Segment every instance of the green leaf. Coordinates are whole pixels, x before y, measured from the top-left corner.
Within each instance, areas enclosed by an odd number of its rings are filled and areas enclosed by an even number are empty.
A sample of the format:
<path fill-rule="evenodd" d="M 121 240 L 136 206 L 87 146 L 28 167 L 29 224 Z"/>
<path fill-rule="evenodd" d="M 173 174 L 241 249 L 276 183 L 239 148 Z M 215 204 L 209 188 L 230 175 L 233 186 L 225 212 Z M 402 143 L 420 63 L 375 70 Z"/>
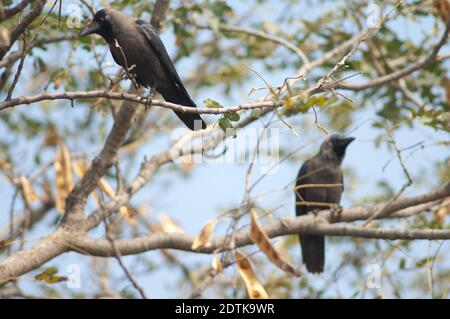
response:
<path fill-rule="evenodd" d="M 236 122 L 240 120 L 240 115 L 236 112 L 230 112 L 225 114 L 224 113 L 224 118 L 228 119 L 230 121 Z"/>
<path fill-rule="evenodd" d="M 416 263 L 416 267 L 421 268 L 426 265 L 429 261 L 429 260 L 428 256 L 427 258 L 424 258 L 420 260 L 417 262 Z"/>
<path fill-rule="evenodd" d="M 404 269 L 405 268 L 405 264 L 406 262 L 404 258 L 401 258 L 400 262 L 399 263 L 399 267 L 400 269 Z"/>
<path fill-rule="evenodd" d="M 220 128 L 221 128 L 225 133 L 228 128 L 233 128 L 232 124 L 231 123 L 228 119 L 224 118 L 221 118 L 218 123 Z"/>
<path fill-rule="evenodd" d="M 308 107 L 309 108 L 314 105 L 316 105 L 319 107 L 323 106 L 327 101 L 327 100 L 324 95 L 317 97 L 318 96 L 313 96 L 307 100 L 306 104 Z"/>
<path fill-rule="evenodd" d="M 220 128 L 226 133 L 226 136 L 233 136 L 235 139 L 236 137 L 236 130 L 228 119 L 224 117 L 222 117 L 219 121 L 218 123 Z"/>
<path fill-rule="evenodd" d="M 45 275 L 50 276 L 56 274 L 58 271 L 59 270 L 55 267 L 49 267 L 45 269 L 41 274 L 41 275 Z"/>
<path fill-rule="evenodd" d="M 52 284 L 64 281 L 67 281 L 67 277 L 61 276 L 56 275 L 58 271 L 59 270 L 55 267 L 48 267 L 41 273 L 35 276 L 35 279 L 39 281 L 43 281 L 49 284 Z"/>
<path fill-rule="evenodd" d="M 209 108 L 223 108 L 223 106 L 218 102 L 214 100 L 208 98 L 203 101 L 205 105 Z"/>

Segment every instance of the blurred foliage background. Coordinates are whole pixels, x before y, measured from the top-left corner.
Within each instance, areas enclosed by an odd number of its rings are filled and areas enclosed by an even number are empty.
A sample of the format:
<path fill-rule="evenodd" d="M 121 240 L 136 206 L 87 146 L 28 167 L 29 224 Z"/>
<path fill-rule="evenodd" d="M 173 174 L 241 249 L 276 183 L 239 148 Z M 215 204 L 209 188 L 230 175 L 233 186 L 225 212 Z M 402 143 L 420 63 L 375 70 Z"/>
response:
<path fill-rule="evenodd" d="M 403 78 L 403 84 L 416 100 L 405 95 L 396 81 L 360 91 L 340 90 L 321 93 L 290 108 L 284 107 L 271 126 L 279 129 L 281 157 L 304 145 L 303 149 L 289 156 L 280 173 L 266 176 L 254 195 L 260 197 L 260 207 L 275 216 L 293 215 L 293 194 L 290 190 L 272 191 L 287 185 L 293 180 L 302 161 L 315 152 L 324 133 L 315 122 L 315 112 L 320 123 L 327 131 L 354 134 L 359 144 L 350 148 L 345 163 L 346 173 L 345 206 L 387 202 L 406 182 L 386 133 L 386 125 L 392 128 L 414 182 L 406 193 L 413 194 L 432 190 L 450 179 L 450 82 L 448 78 L 448 45 L 439 52 L 440 60 Z M 312 62 L 368 27 L 369 18 L 384 16 L 398 2 L 390 1 L 341 1 L 259 0 L 239 1 L 179 0 L 171 2 L 161 36 L 188 90 L 202 108 L 206 97 L 227 106 L 254 101 L 269 93 L 261 79 L 245 65 L 250 66 L 273 87 L 279 87 L 302 66 L 302 60 L 284 45 L 250 33 L 258 32 L 283 39 L 301 50 Z M 61 216 L 55 208 L 55 155 L 63 144 L 67 146 L 73 161 L 91 160 L 103 144 L 120 102 L 100 100 L 46 101 L 5 110 L 0 113 L 0 149 L 1 187 L 0 240 L 8 237 L 9 218 L 42 208 L 42 215 L 2 253 L 0 258 L 32 243 L 55 227 Z M 258 253 L 251 256 L 255 271 L 270 296 L 276 298 L 323 297 L 334 298 L 421 297 L 448 298 L 450 283 L 449 244 L 444 242 L 371 240 L 346 238 L 328 238 L 326 271 L 322 276 L 305 275 L 297 280 L 280 271 Z M 87 1 L 62 1 L 61 16 L 58 12 L 59 3 L 50 11 L 53 1 L 48 1 L 43 13 L 24 33 L 25 42 L 18 41 L 0 62 L 0 100 L 4 100 L 14 80 L 24 44 L 28 52 L 13 97 L 48 92 L 105 89 L 120 70 L 113 61 L 104 40 L 99 37 L 78 38 L 79 29 L 90 20 L 94 10 L 108 6 L 148 21 L 153 9 L 153 1 Z M 129 205 L 134 217 L 120 224 L 119 237 L 141 234 L 157 227 L 168 227 L 173 219 L 186 232 L 195 234 L 210 218 L 237 208 L 242 198 L 247 163 L 166 165 L 158 175 Z M 445 28 L 446 1 L 417 1 L 402 1 L 381 28 L 361 45 L 347 62 L 347 67 L 334 76 L 353 84 L 362 83 L 403 68 L 430 54 Z M 173 251 L 156 251 L 124 259 L 151 297 L 183 297 L 197 288 L 206 277 L 211 264 L 211 257 Z M 138 296 L 113 260 L 84 257 L 71 253 L 50 262 L 61 274 L 66 275 L 66 264 L 81 263 L 83 286 L 73 290 L 62 283 L 38 282 L 32 275 L 18 282 L 23 296 L 71 297 Z M 147 111 L 141 106 L 120 156 L 124 178 L 131 177 L 144 159 L 166 149 L 170 144 L 170 132 L 181 124 L 170 110 L 154 107 Z M 234 268 L 230 267 L 205 290 L 203 297 L 246 298 L 246 292 Z M 377 222 L 384 226 L 426 228 L 449 228 L 448 208 L 443 211 L 418 214 L 409 219 Z M 296 82 L 293 90 L 311 87 L 344 56 L 340 54 L 312 70 L 307 77 Z M 301 265 L 296 236 L 274 239 L 275 246 L 293 263 Z M 368 264 L 380 265 L 381 289 L 367 289 Z M 1 22 L 0 41 L 7 41 L 9 31 L 17 25 L 25 11 Z M 37 198 L 24 198 L 22 175 L 29 181 Z M 269 114 L 254 123 L 251 127 L 261 127 L 270 119 Z M 2 1 L 2 9 L 16 5 L 20 1 Z M 216 123 L 220 116 L 204 116 L 209 123 Z M 88 208 L 92 210 L 99 204 L 91 197 Z M 125 90 L 130 82 L 125 80 L 116 90 Z M 112 174 L 104 179 L 112 185 L 116 182 Z M 227 228 L 224 222 L 217 230 L 218 235 Z M 98 229 L 92 234 L 101 235 L 103 230 Z"/>

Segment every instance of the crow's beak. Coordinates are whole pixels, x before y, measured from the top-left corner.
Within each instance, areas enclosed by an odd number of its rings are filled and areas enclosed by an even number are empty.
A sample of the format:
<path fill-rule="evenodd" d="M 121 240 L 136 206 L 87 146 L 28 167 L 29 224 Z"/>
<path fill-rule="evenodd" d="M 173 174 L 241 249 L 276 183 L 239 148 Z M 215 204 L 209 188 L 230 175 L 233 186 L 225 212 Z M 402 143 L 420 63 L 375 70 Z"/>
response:
<path fill-rule="evenodd" d="M 339 140 L 339 142 L 340 146 L 345 148 L 346 147 L 352 142 L 356 139 L 353 137 L 349 137 L 347 138 L 343 138 Z"/>
<path fill-rule="evenodd" d="M 101 27 L 99 23 L 95 21 L 92 21 L 91 23 L 84 27 L 85 28 L 81 31 L 80 36 L 83 36 L 88 35 L 94 33 L 96 33 Z"/>

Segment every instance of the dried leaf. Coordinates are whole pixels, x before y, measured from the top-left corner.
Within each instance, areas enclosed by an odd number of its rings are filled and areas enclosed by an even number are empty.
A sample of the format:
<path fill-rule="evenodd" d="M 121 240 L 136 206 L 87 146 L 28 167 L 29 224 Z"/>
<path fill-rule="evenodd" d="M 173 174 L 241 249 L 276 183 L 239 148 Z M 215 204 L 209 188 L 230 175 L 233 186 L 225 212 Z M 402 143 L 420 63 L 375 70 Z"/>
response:
<path fill-rule="evenodd" d="M 444 22 L 445 23 L 448 21 L 450 13 L 450 1 L 448 0 L 435 0 L 434 3 L 435 8 L 438 10 L 438 13 Z"/>
<path fill-rule="evenodd" d="M 184 233 L 184 232 L 181 227 L 174 222 L 167 214 L 160 214 L 160 216 L 159 217 L 162 229 L 164 232 L 173 233 Z"/>
<path fill-rule="evenodd" d="M 25 177 L 26 176 L 20 176 L 20 181 L 22 192 L 23 197 L 26 204 L 28 206 L 33 202 L 39 200 L 38 196 L 33 189 L 30 180 Z"/>
<path fill-rule="evenodd" d="M 220 274 L 223 273 L 223 269 L 222 264 L 220 260 L 217 256 L 214 255 L 212 259 L 212 268 L 215 270 L 216 274 Z"/>
<path fill-rule="evenodd" d="M 0 47 L 9 47 L 11 39 L 10 31 L 6 28 L 2 26 L 1 28 L 0 26 Z"/>
<path fill-rule="evenodd" d="M 120 207 L 119 211 L 121 215 L 128 223 L 132 225 L 136 225 L 137 223 L 136 218 L 134 218 L 134 215 L 132 209 L 128 206 L 123 206 L 121 207 Z M 102 191 L 104 191 L 109 198 L 114 198 L 116 194 L 116 193 L 111 186 L 106 180 L 102 178 L 99 183 L 99 186 Z"/>
<path fill-rule="evenodd" d="M 49 146 L 57 146 L 60 141 L 60 137 L 54 125 L 48 125 L 45 130 L 44 145 Z"/>
<path fill-rule="evenodd" d="M 214 218 L 210 220 L 209 220 L 207 224 L 200 231 L 195 238 L 191 248 L 193 249 L 191 250 L 197 250 L 200 248 L 205 246 L 211 239 L 217 220 L 218 219 Z"/>
<path fill-rule="evenodd" d="M 65 209 L 65 201 L 73 186 L 72 172 L 72 168 L 69 150 L 65 144 L 61 143 L 60 148 L 56 153 L 55 161 L 54 165 L 56 178 L 56 195 L 55 202 L 57 210 L 62 214 L 64 213 Z"/>
<path fill-rule="evenodd" d="M 149 223 L 147 227 L 148 227 L 149 231 L 154 233 L 163 232 L 164 232 L 164 231 L 161 225 L 150 223 Z"/>
<path fill-rule="evenodd" d="M 99 183 L 99 188 L 110 198 L 111 198 L 115 197 L 116 193 L 112 187 L 107 181 L 102 178 Z"/>
<path fill-rule="evenodd" d="M 436 218 L 438 222 L 443 222 L 445 216 L 450 214 L 450 197 L 449 197 L 445 199 L 442 204 L 442 207 L 437 210 L 436 214 Z"/>
<path fill-rule="evenodd" d="M 446 77 L 444 79 L 444 85 L 446 96 L 446 103 L 450 105 L 450 79 Z"/>
<path fill-rule="evenodd" d="M 75 173 L 80 179 L 83 177 L 86 172 L 88 168 L 88 166 L 86 162 L 82 160 L 80 160 L 73 163 L 72 166 Z M 100 205 L 101 201 L 96 192 L 93 192 L 91 195 L 93 196 L 97 204 Z"/>
<path fill-rule="evenodd" d="M 50 183 L 46 178 L 42 184 L 42 188 L 44 193 L 43 197 L 44 201 L 50 201 L 53 197 L 53 195 L 51 189 Z"/>
<path fill-rule="evenodd" d="M 87 170 L 87 165 L 85 161 L 81 161 L 81 160 L 79 161 L 75 161 L 72 166 L 75 173 L 81 179 Z"/>
<path fill-rule="evenodd" d="M 125 206 L 120 207 L 119 211 L 121 215 L 129 224 L 134 226 L 137 225 L 137 221 L 134 215 L 132 208 L 127 205 Z"/>
<path fill-rule="evenodd" d="M 86 162 L 81 160 L 73 163 L 73 168 L 75 172 L 79 178 L 82 178 L 88 169 L 88 166 Z M 115 192 L 111 186 L 102 178 L 99 183 L 99 187 L 107 196 L 111 198 L 115 196 Z"/>
<path fill-rule="evenodd" d="M 286 272 L 297 277 L 302 275 L 290 265 L 282 259 L 270 242 L 269 238 L 265 232 L 261 228 L 258 223 L 257 218 L 256 210 L 252 208 L 251 213 L 251 238 L 252 240 L 268 258 L 271 262 Z"/>
<path fill-rule="evenodd" d="M 181 170 L 184 175 L 186 175 L 190 173 L 191 172 L 194 165 L 194 159 L 191 153 L 180 158 L 179 160 L 181 160 Z"/>
<path fill-rule="evenodd" d="M 136 219 L 134 216 L 132 209 L 128 206 L 123 206 L 119 208 L 120 215 L 131 225 L 136 225 L 137 223 Z M 99 188 L 110 198 L 115 197 L 115 192 L 108 182 L 103 178 L 99 181 Z M 73 163 L 73 168 L 76 173 L 81 179 L 86 172 L 88 168 L 86 161 L 78 161 Z M 100 205 L 100 200 L 94 191 L 93 195 L 98 204 Z"/>
<path fill-rule="evenodd" d="M 7 169 L 11 166 L 9 162 L 3 159 L 0 159 L 0 170 L 4 170 Z"/>
<path fill-rule="evenodd" d="M 267 293 L 262 285 L 258 280 L 250 262 L 250 260 L 246 258 L 243 254 L 236 250 L 235 252 L 236 264 L 238 268 L 238 271 L 245 284 L 246 288 L 248 294 L 251 299 L 267 299 L 268 297 Z"/>

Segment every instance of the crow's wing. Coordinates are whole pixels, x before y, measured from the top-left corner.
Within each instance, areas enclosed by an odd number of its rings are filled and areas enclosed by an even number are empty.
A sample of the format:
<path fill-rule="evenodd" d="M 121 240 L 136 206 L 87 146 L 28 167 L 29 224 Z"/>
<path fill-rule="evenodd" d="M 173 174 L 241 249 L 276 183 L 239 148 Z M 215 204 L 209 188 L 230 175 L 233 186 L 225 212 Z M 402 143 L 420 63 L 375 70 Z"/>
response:
<path fill-rule="evenodd" d="M 311 170 L 311 162 L 310 160 L 306 160 L 301 167 L 298 173 L 296 181 L 296 187 L 298 186 L 307 183 L 308 178 L 308 174 Z M 307 189 L 298 189 L 296 188 L 295 191 L 296 198 L 296 202 L 301 202 L 306 200 L 305 197 L 305 190 Z M 305 214 L 308 210 L 307 211 L 307 206 L 301 205 L 296 205 L 296 214 L 297 216 Z"/>
<path fill-rule="evenodd" d="M 164 45 L 159 36 L 151 24 L 143 20 L 137 20 L 136 22 L 140 28 L 147 39 L 150 46 L 155 54 L 158 58 L 165 72 L 177 87 L 188 97 L 189 95 L 184 86 L 166 50 Z M 193 107 L 196 104 L 191 100 Z"/>
<path fill-rule="evenodd" d="M 164 98 L 167 101 L 173 103 L 192 107 L 196 107 L 196 105 L 186 90 L 165 48 L 165 47 L 154 28 L 148 22 L 141 20 L 137 20 L 138 28 L 142 31 L 154 53 L 159 60 L 165 74 L 169 79 L 170 83 L 163 83 L 161 86 L 157 85 L 156 89 Z M 202 129 L 206 129 L 206 124 L 198 114 L 179 112 L 175 111 L 176 115 L 184 122 L 186 126 L 192 130 Z M 198 125 L 199 121 L 202 125 Z"/>

